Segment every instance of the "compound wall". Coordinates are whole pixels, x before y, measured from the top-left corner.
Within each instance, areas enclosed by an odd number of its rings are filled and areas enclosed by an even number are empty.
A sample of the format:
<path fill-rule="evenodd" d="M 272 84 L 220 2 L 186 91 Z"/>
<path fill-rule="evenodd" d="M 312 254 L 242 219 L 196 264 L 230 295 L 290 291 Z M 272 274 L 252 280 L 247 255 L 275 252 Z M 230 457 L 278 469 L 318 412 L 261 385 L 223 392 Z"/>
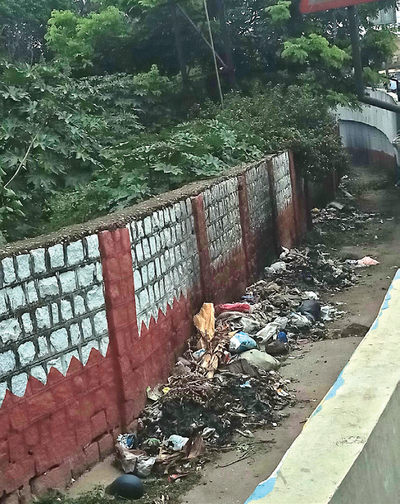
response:
<path fill-rule="evenodd" d="M 232 171 L 224 177 L 207 183 L 193 184 L 105 218 L 52 235 L 11 245 L 1 251 L 0 284 L 0 497 L 8 503 L 26 502 L 32 493 L 39 494 L 53 487 L 64 487 L 74 478 L 112 452 L 115 438 L 121 431 L 132 428 L 146 401 L 146 388 L 166 379 L 192 330 L 192 318 L 203 302 L 236 301 L 281 246 L 292 247 L 307 228 L 303 182 L 297 177 L 291 154 L 284 153 Z"/>

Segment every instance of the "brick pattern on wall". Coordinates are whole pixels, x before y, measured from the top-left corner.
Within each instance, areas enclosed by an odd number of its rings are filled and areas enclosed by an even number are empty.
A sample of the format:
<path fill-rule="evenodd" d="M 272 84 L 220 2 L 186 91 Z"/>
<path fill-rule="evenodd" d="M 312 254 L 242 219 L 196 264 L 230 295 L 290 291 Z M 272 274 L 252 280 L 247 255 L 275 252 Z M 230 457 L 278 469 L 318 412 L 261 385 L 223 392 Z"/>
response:
<path fill-rule="evenodd" d="M 217 184 L 206 190 L 203 194 L 205 217 L 207 229 L 207 233 L 211 262 L 213 267 L 228 259 L 230 254 L 240 245 L 242 236 L 241 230 L 239 206 L 238 185 L 236 177 Z"/>
<path fill-rule="evenodd" d="M 272 162 L 275 185 L 275 195 L 278 214 L 284 211 L 292 202 L 292 191 L 289 161 L 289 154 L 286 152 L 272 158 Z"/>
<path fill-rule="evenodd" d="M 29 376 L 33 376 L 45 384 L 51 367 L 55 368 L 65 375 L 73 355 L 85 365 L 88 359 L 91 349 L 96 347 L 104 356 L 108 346 L 108 337 L 101 264 L 99 259 L 98 238 L 94 235 L 66 245 L 58 244 L 46 249 L 37 249 L 16 257 L 3 259 L 1 264 L 0 315 L 0 405 L 8 388 L 15 395 L 20 397 L 24 395 Z"/>
<path fill-rule="evenodd" d="M 156 321 L 160 310 L 166 315 L 167 305 L 172 306 L 175 299 L 179 300 L 182 295 L 187 296 L 189 289 L 199 283 L 200 266 L 194 227 L 194 221 L 191 200 L 187 199 L 160 210 L 140 220 L 133 221 L 127 226 L 130 232 L 131 239 L 137 319 L 137 325 L 141 333 L 143 322 L 147 328 L 152 315 Z"/>
<path fill-rule="evenodd" d="M 267 162 L 264 160 L 257 165 L 253 167 L 246 172 L 246 177 L 250 226 L 252 231 L 261 230 L 266 229 L 270 222 L 272 215 L 272 208 L 270 196 L 269 179 L 268 175 Z"/>

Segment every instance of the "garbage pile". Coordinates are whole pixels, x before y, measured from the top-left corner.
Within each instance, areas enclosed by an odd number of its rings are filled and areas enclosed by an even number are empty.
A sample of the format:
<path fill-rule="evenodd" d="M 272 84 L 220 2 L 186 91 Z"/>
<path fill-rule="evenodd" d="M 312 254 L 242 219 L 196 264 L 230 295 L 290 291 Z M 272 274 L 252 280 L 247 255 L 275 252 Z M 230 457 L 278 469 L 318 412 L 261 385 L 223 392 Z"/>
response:
<path fill-rule="evenodd" d="M 327 207 L 322 209 L 314 208 L 312 211 L 313 222 L 318 232 L 322 235 L 328 232 L 341 231 L 351 231 L 361 229 L 365 223 L 374 221 L 379 222 L 379 215 L 375 213 L 364 213 L 354 207 L 334 201 L 330 203 Z"/>
<path fill-rule="evenodd" d="M 294 399 L 288 389 L 289 380 L 283 380 L 277 371 L 281 362 L 260 349 L 256 341 L 243 331 L 231 330 L 231 325 L 224 317 L 226 306 L 220 305 L 214 309 L 214 305 L 205 303 L 200 311 L 194 318 L 196 332 L 188 343 L 188 349 L 177 362 L 173 373 L 165 383 L 147 391 L 149 402 L 139 420 L 137 433 L 119 435 L 116 447 L 117 459 L 125 472 L 144 478 L 151 474 L 168 475 L 171 481 L 183 477 L 203 463 L 206 450 L 221 448 L 232 442 L 233 436 L 239 434 L 244 437 L 253 437 L 251 430 L 259 427 L 278 423 L 281 417 L 280 411 Z M 246 311 L 252 309 L 248 303 L 239 303 L 232 307 Z"/>
<path fill-rule="evenodd" d="M 312 287 L 321 288 L 327 290 L 334 288 L 341 289 L 355 284 L 357 280 L 353 265 L 354 264 L 331 257 L 324 245 L 321 244 L 312 248 L 306 248 L 302 250 L 293 249 L 291 250 L 285 249 L 280 256 L 280 261 L 265 269 L 266 278 L 277 279 L 281 279 L 285 284 L 308 290 Z"/>

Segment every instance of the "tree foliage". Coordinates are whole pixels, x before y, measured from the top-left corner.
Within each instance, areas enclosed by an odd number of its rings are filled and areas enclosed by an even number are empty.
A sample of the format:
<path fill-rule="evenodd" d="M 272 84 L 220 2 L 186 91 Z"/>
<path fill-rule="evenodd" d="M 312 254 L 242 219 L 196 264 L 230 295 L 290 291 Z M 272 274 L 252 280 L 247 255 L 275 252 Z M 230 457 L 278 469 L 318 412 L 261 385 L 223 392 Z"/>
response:
<path fill-rule="evenodd" d="M 100 12 L 92 12 L 87 16 L 83 17 L 71 11 L 53 10 L 51 17 L 48 22 L 48 27 L 45 39 L 49 47 L 57 57 L 63 59 L 69 64 L 75 67 L 85 67 L 93 64 L 93 60 L 97 59 L 109 52 L 118 50 L 120 40 L 128 36 L 129 30 L 128 18 L 116 6 L 110 6 Z"/>
<path fill-rule="evenodd" d="M 232 76 L 221 63 L 221 78 L 225 99 L 225 109 L 213 102 L 218 96 L 216 77 L 210 50 L 203 38 L 210 38 L 201 0 L 181 0 L 175 25 L 170 3 L 160 0 L 4 0 L 0 4 L 0 210 L 0 240 L 12 240 L 109 212 L 192 180 L 219 174 L 228 167 L 282 149 L 293 148 L 303 175 L 314 179 L 321 178 L 329 170 L 341 168 L 346 162 L 330 107 L 353 102 L 355 88 L 351 65 L 349 29 L 346 10 L 301 16 L 298 9 L 299 0 L 224 0 L 226 24 L 222 23 L 221 0 L 207 0 L 216 51 L 226 63 L 231 49 L 236 75 L 236 88 L 232 90 Z M 372 21 L 379 7 L 393 5 L 390 0 L 360 6 L 361 41 L 364 75 L 369 83 L 379 84 L 378 71 L 394 51 L 394 36 L 390 28 L 375 27 Z"/>

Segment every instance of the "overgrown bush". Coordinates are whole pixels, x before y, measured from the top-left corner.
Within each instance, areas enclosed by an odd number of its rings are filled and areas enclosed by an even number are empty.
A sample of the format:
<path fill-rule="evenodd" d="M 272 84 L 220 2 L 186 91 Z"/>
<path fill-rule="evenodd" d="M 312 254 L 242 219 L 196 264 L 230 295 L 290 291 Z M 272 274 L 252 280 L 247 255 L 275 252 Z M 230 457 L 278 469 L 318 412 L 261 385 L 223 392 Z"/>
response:
<path fill-rule="evenodd" d="M 6 63 L 0 66 L 2 82 L 0 86 L 0 173 L 5 189 L 1 195 L 3 209 L 0 215 L 0 229 L 5 237 L 12 240 L 52 230 L 113 211 L 194 180 L 221 174 L 227 167 L 258 159 L 267 154 L 290 148 L 294 150 L 299 168 L 305 177 L 316 180 L 333 169 L 342 170 L 346 161 L 328 101 L 312 92 L 306 85 L 300 86 L 258 88 L 247 96 L 233 93 L 226 97 L 224 110 L 211 102 L 196 111 L 197 116 L 183 122 L 184 115 L 178 104 L 181 97 L 179 80 L 162 76 L 154 65 L 147 73 L 135 75 L 119 74 L 74 79 L 70 76 L 68 67 L 53 65 L 17 66 Z"/>
<path fill-rule="evenodd" d="M 131 137 L 121 144 L 110 147 L 106 154 L 110 158 L 119 160 L 113 166 L 97 171 L 91 182 L 77 191 L 53 197 L 51 204 L 52 209 L 51 230 L 63 224 L 80 221 L 124 207 L 164 191 L 175 188 L 194 180 L 221 174 L 228 167 L 258 159 L 267 154 L 293 148 L 298 168 L 305 178 L 316 181 L 322 180 L 327 173 L 336 169 L 340 174 L 347 166 L 347 156 L 341 144 L 336 122 L 325 100 L 313 94 L 304 87 L 293 86 L 287 89 L 276 87 L 245 97 L 235 93 L 228 97 L 223 110 L 217 105 L 210 103 L 201 111 L 201 117 L 152 134 L 144 132 Z"/>
<path fill-rule="evenodd" d="M 4 191 L 2 197 L 5 201 L 2 208 L 4 215 L 0 223 L 0 230 L 11 239 L 24 238 L 46 228 L 48 221 L 55 217 L 50 202 L 52 196 L 83 186 L 92 181 L 97 172 L 120 165 L 121 157 L 115 158 L 112 147 L 120 145 L 146 128 L 169 126 L 179 120 L 179 84 L 161 76 L 154 65 L 148 73 L 139 75 L 116 74 L 109 76 L 74 79 L 69 75 L 69 68 L 59 65 L 16 65 L 2 62 L 0 69 L 0 170 L 3 185 L 9 184 L 16 194 Z M 20 213 L 11 210 L 16 197 L 22 204 L 26 218 L 21 218 Z"/>

